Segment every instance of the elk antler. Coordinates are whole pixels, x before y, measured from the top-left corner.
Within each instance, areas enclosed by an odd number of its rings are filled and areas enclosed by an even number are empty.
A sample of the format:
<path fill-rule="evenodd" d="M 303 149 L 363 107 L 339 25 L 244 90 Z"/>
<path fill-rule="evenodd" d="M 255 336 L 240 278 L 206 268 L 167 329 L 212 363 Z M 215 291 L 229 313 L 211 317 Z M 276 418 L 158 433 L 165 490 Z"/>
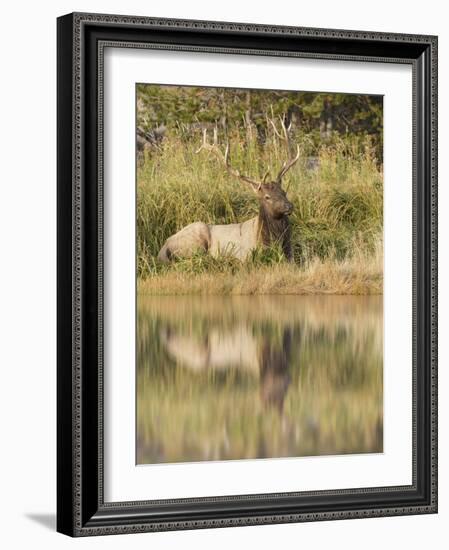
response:
<path fill-rule="evenodd" d="M 262 183 L 258 181 L 252 179 L 247 176 L 242 174 L 236 169 L 231 167 L 229 160 L 229 143 L 227 143 L 224 155 L 223 154 L 216 144 L 212 145 L 207 142 L 207 131 L 205 128 L 203 131 L 203 139 L 202 144 L 196 152 L 198 154 L 203 149 L 208 151 L 214 153 L 225 166 L 226 170 L 233 176 L 245 182 L 250 184 L 256 191 L 260 190 Z"/>
<path fill-rule="evenodd" d="M 291 158 L 287 161 L 285 161 L 276 179 L 277 182 L 280 183 L 282 179 L 289 169 L 299 160 L 300 154 L 300 149 L 298 144 L 297 147 L 297 152 L 295 157 Z"/>
<path fill-rule="evenodd" d="M 283 118 L 279 117 L 283 133 L 283 135 L 280 134 L 277 129 L 275 124 L 272 119 L 268 119 L 272 125 L 275 133 L 282 141 L 286 142 L 289 156 L 289 159 L 283 163 L 283 165 L 276 179 L 277 182 L 280 183 L 282 179 L 290 168 L 299 160 L 300 152 L 299 144 L 297 147 L 296 157 L 291 157 L 290 153 L 291 149 L 291 145 L 290 141 L 289 132 L 291 125 L 291 123 L 287 129 Z"/>

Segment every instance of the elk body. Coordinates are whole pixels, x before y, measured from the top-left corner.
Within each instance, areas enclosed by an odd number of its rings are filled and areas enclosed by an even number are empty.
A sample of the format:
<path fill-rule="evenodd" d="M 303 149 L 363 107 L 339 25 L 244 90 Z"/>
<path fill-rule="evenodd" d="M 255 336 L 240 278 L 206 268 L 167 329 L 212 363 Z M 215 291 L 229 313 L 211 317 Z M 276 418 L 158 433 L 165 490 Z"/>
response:
<path fill-rule="evenodd" d="M 253 250 L 260 245 L 265 246 L 279 244 L 288 260 L 292 260 L 289 217 L 293 209 L 293 205 L 288 199 L 282 185 L 282 179 L 287 172 L 299 159 L 299 146 L 297 150 L 296 156 L 287 160 L 274 181 L 266 182 L 267 174 L 262 181 L 258 181 L 242 174 L 237 170 L 231 167 L 229 160 L 229 144 L 224 154 L 220 150 L 216 144 L 212 145 L 207 143 L 206 137 L 206 131 L 203 131 L 203 144 L 198 151 L 204 150 L 214 153 L 224 165 L 230 175 L 250 185 L 256 195 L 259 202 L 259 211 L 258 215 L 242 223 L 221 225 L 209 224 L 200 221 L 192 223 L 167 239 L 157 256 L 160 261 L 167 262 L 176 257 L 188 257 L 199 251 L 204 251 L 216 257 L 222 254 L 227 254 L 244 261 Z M 284 138 L 288 142 L 288 132 L 283 124 Z"/>

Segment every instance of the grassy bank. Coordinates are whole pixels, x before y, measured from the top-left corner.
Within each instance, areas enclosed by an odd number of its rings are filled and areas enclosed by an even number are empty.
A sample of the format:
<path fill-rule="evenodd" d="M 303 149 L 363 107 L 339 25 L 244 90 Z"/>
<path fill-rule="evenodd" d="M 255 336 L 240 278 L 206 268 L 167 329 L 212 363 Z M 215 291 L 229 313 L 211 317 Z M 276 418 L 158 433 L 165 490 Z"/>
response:
<path fill-rule="evenodd" d="M 217 269 L 197 271 L 190 269 L 195 260 L 179 262 L 163 271 L 139 280 L 137 292 L 145 294 L 233 294 L 240 295 L 263 294 L 345 294 L 349 295 L 382 294 L 383 276 L 381 247 L 378 254 L 353 256 L 342 260 L 328 258 L 323 260 L 316 258 L 301 266 L 293 265 L 283 261 L 273 265 L 253 265 L 250 261 L 234 269 L 225 265 L 225 261 L 220 265 L 219 260 Z"/>
<path fill-rule="evenodd" d="M 189 223 L 196 221 L 221 224 L 242 222 L 257 214 L 258 203 L 250 188 L 230 177 L 216 159 L 205 152 L 194 154 L 199 143 L 172 132 L 159 147 L 146 154 L 138 169 L 137 186 L 137 241 L 139 292 L 151 294 L 223 293 L 228 294 L 305 294 L 309 293 L 376 294 L 382 292 L 382 173 L 368 141 L 363 144 L 341 139 L 329 147 L 323 145 L 318 153 L 315 170 L 308 167 L 308 136 L 295 136 L 302 150 L 301 159 L 285 177 L 284 187 L 294 208 L 291 220 L 294 263 L 288 264 L 280 251 L 275 248 L 255 251 L 252 257 L 244 263 L 228 257 L 215 258 L 202 254 L 165 265 L 158 263 L 155 256 L 168 237 Z M 243 172 L 260 179 L 269 168 L 273 178 L 286 157 L 285 148 L 275 135 L 268 135 L 266 144 L 262 147 L 254 140 L 242 140 L 238 135 L 230 136 L 232 163 Z"/>

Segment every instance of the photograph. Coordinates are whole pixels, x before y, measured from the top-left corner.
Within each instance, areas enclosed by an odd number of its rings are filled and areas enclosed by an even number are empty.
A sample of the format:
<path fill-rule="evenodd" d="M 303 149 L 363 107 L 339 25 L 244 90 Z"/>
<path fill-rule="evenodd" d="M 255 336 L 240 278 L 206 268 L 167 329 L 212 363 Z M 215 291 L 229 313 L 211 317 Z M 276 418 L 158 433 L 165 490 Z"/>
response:
<path fill-rule="evenodd" d="M 375 95 L 283 90 L 243 89 L 138 83 L 135 90 L 136 188 L 136 465 L 377 453 L 383 453 L 383 96 Z"/>
<path fill-rule="evenodd" d="M 315 25 L 275 10 L 253 22 L 223 21 L 218 4 L 215 20 L 201 7 L 195 19 L 189 3 L 187 17 L 173 11 L 174 17 L 74 12 L 57 19 L 57 378 L 57 532 L 76 537 L 176 531 L 187 546 L 188 530 L 303 523 L 306 530 L 346 529 L 347 519 L 365 519 L 355 540 L 375 540 L 364 532 L 377 517 L 375 531 L 389 516 L 438 515 L 438 38 L 430 18 L 421 15 L 415 29 L 390 5 L 387 19 L 369 13 L 371 29 L 365 29 L 360 10 L 346 10 L 335 26 L 314 8 Z M 424 543 L 412 528 L 409 539 Z M 342 12 L 329 3 L 332 15 Z M 386 528 L 384 546 L 392 538 Z"/>

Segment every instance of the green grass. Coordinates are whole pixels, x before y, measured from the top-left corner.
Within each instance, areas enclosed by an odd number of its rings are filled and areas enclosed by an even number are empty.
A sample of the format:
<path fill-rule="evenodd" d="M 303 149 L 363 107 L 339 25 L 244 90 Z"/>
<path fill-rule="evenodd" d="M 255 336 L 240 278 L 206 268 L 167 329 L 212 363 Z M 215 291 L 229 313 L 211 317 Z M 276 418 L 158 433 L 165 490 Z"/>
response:
<path fill-rule="evenodd" d="M 177 293 L 193 293 L 200 283 L 203 293 L 243 292 L 238 282 L 242 277 L 255 276 L 263 270 L 276 270 L 279 276 L 290 279 L 295 268 L 299 279 L 308 279 L 309 291 L 320 292 L 322 284 L 310 286 L 310 270 L 317 272 L 317 264 L 321 265 L 335 278 L 335 270 L 342 273 L 341 281 L 334 288 L 335 293 L 342 289 L 349 293 L 382 292 L 383 177 L 369 142 L 356 146 L 353 140 L 334 139 L 332 146 L 322 146 L 319 152 L 319 169 L 307 170 L 307 136 L 295 136 L 302 150 L 301 159 L 284 178 L 284 187 L 294 208 L 291 220 L 294 266 L 287 265 L 282 253 L 275 248 L 255 251 L 251 258 L 243 263 L 229 257 L 214 258 L 201 254 L 166 265 L 159 263 L 156 257 L 166 238 L 193 221 L 220 224 L 242 222 L 258 214 L 258 203 L 250 187 L 232 178 L 214 156 L 204 151 L 196 155 L 199 141 L 186 140 L 172 132 L 159 148 L 147 153 L 138 168 L 137 233 L 138 273 L 141 292 L 153 293 L 169 292 L 166 282 L 176 283 Z M 244 173 L 261 179 L 268 168 L 274 178 L 286 156 L 285 149 L 275 135 L 269 135 L 265 147 L 234 135 L 230 137 L 232 164 Z M 348 288 L 346 273 L 354 267 L 354 289 Z M 215 275 L 215 283 L 209 287 L 207 275 Z M 363 277 L 363 263 L 366 263 L 370 278 Z M 375 274 L 369 269 L 374 260 L 378 268 Z M 324 290 L 333 291 L 329 283 Z M 252 288 L 252 293 L 258 293 L 258 288 Z M 300 291 L 297 284 L 292 292 Z M 360 274 L 365 283 L 360 284 Z M 285 292 L 289 289 L 281 284 Z"/>

